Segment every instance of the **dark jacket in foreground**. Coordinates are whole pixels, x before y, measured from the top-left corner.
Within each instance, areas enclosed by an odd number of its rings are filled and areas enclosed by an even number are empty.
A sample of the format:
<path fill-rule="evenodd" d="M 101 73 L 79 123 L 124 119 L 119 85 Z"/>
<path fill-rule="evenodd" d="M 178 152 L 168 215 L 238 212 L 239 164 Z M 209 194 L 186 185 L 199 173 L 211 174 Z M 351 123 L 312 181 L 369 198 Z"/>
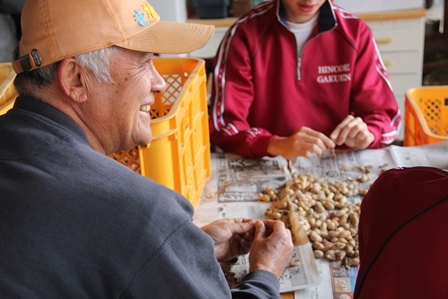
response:
<path fill-rule="evenodd" d="M 278 298 L 279 284 L 274 275 L 265 271 L 256 271 L 248 276 L 242 286 L 232 294 L 214 254 L 212 239 L 192 222 L 193 209 L 187 200 L 179 194 L 136 173 L 110 158 L 93 150 L 81 128 L 64 114 L 39 100 L 21 97 L 16 100 L 14 108 L 0 118 L 0 298 L 159 298 Z"/>

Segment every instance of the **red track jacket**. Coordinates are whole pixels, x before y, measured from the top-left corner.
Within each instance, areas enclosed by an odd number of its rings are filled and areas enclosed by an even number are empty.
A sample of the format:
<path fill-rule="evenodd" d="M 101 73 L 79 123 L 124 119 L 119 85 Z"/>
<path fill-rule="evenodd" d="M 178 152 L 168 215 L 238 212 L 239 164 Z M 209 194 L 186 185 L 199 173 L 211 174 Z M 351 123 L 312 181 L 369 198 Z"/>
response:
<path fill-rule="evenodd" d="M 241 18 L 229 29 L 221 44 L 214 61 L 214 77 L 211 102 L 210 123 L 211 141 L 224 151 L 255 158 L 268 155 L 267 146 L 273 136 L 290 136 L 304 125 L 328 135 L 349 114 L 361 117 L 375 136 L 375 140 L 369 148 L 379 148 L 393 142 L 397 137 L 401 118 L 398 106 L 394 97 L 389 79 L 371 32 L 365 22 L 327 1 L 320 9 L 318 23 L 306 44 L 299 60 L 295 37 L 285 24 L 283 8 L 280 0 L 276 0 L 263 3 Z"/>

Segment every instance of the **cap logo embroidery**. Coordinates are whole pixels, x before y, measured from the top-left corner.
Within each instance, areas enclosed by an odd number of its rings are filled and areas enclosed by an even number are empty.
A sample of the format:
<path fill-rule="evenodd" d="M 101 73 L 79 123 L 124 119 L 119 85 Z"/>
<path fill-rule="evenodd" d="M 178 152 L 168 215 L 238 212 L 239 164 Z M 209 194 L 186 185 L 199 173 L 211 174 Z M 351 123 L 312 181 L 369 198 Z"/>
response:
<path fill-rule="evenodd" d="M 42 60 L 38 50 L 34 49 L 31 51 L 31 55 L 33 59 L 36 66 L 39 67 L 42 65 Z"/>
<path fill-rule="evenodd" d="M 152 6 L 148 4 L 142 6 L 143 13 L 141 10 L 135 10 L 134 18 L 139 25 L 143 27 L 147 27 L 151 25 L 151 20 L 155 20 L 160 17 L 159 16 Z M 145 13 L 149 20 L 149 22 L 148 23 L 145 19 Z"/>

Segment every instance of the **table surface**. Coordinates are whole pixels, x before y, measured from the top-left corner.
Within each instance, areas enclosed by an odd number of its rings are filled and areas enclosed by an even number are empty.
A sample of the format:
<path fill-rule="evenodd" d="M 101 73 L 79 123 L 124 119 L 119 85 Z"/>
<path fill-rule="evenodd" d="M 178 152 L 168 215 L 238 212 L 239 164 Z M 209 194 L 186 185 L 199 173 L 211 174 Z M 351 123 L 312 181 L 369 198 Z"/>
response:
<path fill-rule="evenodd" d="M 352 151 L 336 151 L 336 155 L 327 158 L 315 157 L 308 159 L 298 159 L 295 166 L 305 169 L 317 165 L 314 170 L 327 172 L 328 169 L 342 169 L 342 166 L 352 165 L 368 165 L 372 166 L 372 180 L 384 170 L 383 167 L 391 168 L 398 167 L 429 166 L 444 169 L 448 169 L 448 162 L 446 159 L 446 154 L 448 150 L 448 141 L 412 147 L 405 147 L 392 145 L 382 149 L 374 150 Z M 210 204 L 215 208 L 214 198 L 219 193 L 217 181 L 218 173 L 216 163 L 212 163 L 212 176 L 204 188 L 204 194 L 196 208 L 195 221 L 210 220 L 209 215 L 203 213 L 209 211 Z M 281 299 L 292 299 L 295 297 L 293 292 L 281 293 Z M 215 209 L 212 209 L 212 218 L 214 218 Z M 218 211 L 216 211 L 216 217 L 218 217 Z M 216 159 L 212 157 L 212 162 Z M 427 154 L 431 151 L 431 155 Z"/>

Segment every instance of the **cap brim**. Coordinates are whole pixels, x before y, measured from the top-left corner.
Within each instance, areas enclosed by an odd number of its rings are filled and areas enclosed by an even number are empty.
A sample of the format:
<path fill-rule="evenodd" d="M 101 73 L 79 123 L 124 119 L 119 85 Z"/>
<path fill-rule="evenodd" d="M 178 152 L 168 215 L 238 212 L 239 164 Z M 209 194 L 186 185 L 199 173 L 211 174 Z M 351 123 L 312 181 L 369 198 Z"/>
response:
<path fill-rule="evenodd" d="M 189 23 L 182 23 L 163 21 L 159 21 L 142 32 L 123 42 L 117 43 L 117 46 L 138 51 L 156 53 L 177 54 L 188 53 L 201 48 L 209 41 L 214 32 L 214 25 L 208 25 Z"/>

